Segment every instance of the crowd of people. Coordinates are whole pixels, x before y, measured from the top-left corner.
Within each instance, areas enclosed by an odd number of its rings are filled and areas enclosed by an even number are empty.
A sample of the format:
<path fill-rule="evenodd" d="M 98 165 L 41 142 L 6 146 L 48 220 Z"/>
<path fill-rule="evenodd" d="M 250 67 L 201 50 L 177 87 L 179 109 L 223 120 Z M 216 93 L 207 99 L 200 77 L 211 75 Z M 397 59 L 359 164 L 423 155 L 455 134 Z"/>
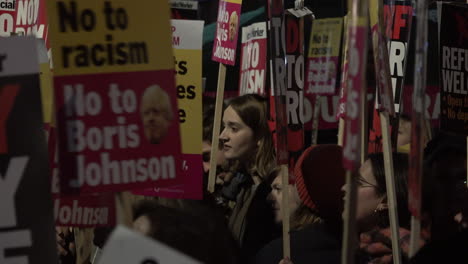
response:
<path fill-rule="evenodd" d="M 310 146 L 303 151 L 294 168 L 295 181 L 284 187 L 280 175 L 280 170 L 276 165 L 274 141 L 268 126 L 268 106 L 266 98 L 256 95 L 244 95 L 230 99 L 224 109 L 217 164 L 216 190 L 212 193 L 206 191 L 207 178 L 210 166 L 205 164 L 204 200 L 169 199 L 156 197 L 145 199 L 135 204 L 133 213 L 134 229 L 204 263 L 340 263 L 341 257 L 344 195 L 345 191 L 345 170 L 342 165 L 342 147 L 335 144 L 322 144 Z M 468 263 L 468 191 L 466 181 L 466 139 L 440 132 L 425 146 L 422 191 L 422 227 L 419 252 L 411 259 L 408 253 L 411 215 L 408 208 L 408 153 L 394 151 L 393 160 L 401 251 L 403 263 L 444 263 L 448 260 L 458 260 L 452 263 Z M 389 221 L 383 153 L 371 153 L 357 172 L 356 236 L 359 246 L 356 252 L 356 263 L 392 263 L 392 240 Z M 213 130 L 214 102 L 206 99 L 204 103 L 204 162 L 209 162 L 210 149 Z M 283 193 L 287 193 L 289 202 L 291 259 L 283 259 L 281 229 L 283 218 Z M 60 237 L 58 246 L 63 263 L 72 263 L 73 242 Z M 95 243 L 102 248 L 111 229 L 104 231 L 95 229 Z M 412 122 L 406 116 L 404 122 Z"/>

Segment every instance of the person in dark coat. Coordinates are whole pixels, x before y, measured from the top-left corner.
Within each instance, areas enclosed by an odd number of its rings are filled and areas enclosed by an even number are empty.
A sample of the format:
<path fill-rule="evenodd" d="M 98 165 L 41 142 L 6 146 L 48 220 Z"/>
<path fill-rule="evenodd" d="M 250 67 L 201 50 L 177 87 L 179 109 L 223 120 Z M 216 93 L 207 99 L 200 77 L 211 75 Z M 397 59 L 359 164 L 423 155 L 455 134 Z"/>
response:
<path fill-rule="evenodd" d="M 294 264 L 311 263 L 325 263 L 329 264 L 340 263 L 341 249 L 341 213 L 343 205 L 341 187 L 344 183 L 345 171 L 342 165 L 342 147 L 335 145 L 318 145 L 307 148 L 298 161 L 295 168 L 295 187 L 289 184 L 289 204 L 291 215 L 290 245 L 291 249 L 291 260 Z M 278 263 L 283 259 L 282 244 L 282 237 L 266 245 L 256 256 L 253 263 L 260 264 Z M 280 224 L 282 220 L 282 192 L 285 188 L 281 184 L 280 176 L 277 177 L 271 186 L 273 190 L 271 196 L 276 214 L 276 219 Z"/>

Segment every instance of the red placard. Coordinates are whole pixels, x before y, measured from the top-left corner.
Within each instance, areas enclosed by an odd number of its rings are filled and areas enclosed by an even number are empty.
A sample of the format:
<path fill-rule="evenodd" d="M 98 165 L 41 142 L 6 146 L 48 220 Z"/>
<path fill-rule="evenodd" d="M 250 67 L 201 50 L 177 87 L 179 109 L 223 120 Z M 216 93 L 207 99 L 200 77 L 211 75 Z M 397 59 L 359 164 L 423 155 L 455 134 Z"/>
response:
<path fill-rule="evenodd" d="M 360 144 L 361 138 L 361 105 L 360 107 L 361 98 L 364 94 L 363 86 L 365 81 L 365 72 L 367 48 L 367 26 L 364 22 L 364 18 L 358 18 L 358 24 L 353 26 L 351 31 L 349 34 L 350 42 L 348 53 L 349 63 L 347 87 L 346 109 L 344 142 L 343 157 L 343 163 L 345 168 L 351 171 L 357 170 L 360 166 L 360 156 L 361 148 Z"/>
<path fill-rule="evenodd" d="M 267 35 L 267 29 L 265 21 L 242 28 L 242 39 L 241 62 L 239 89 L 239 95 L 248 94 L 259 94 L 265 96 L 266 94 L 266 73 L 267 75 L 266 67 Z"/>
<path fill-rule="evenodd" d="M 62 191 L 78 189 L 83 193 L 90 193 L 106 191 L 117 191 L 146 188 L 152 186 L 165 186 L 179 184 L 182 180 L 180 165 L 180 141 L 179 128 L 176 116 L 177 110 L 176 98 L 170 96 L 173 92 L 174 79 L 165 77 L 173 75 L 173 70 L 162 70 L 158 71 L 138 72 L 55 77 L 55 104 L 57 112 L 59 146 L 61 182 Z M 147 108 L 146 104 L 161 105 L 160 109 Z"/>
<path fill-rule="evenodd" d="M 214 40 L 212 60 L 225 64 L 230 65 L 235 65 L 236 57 L 236 51 L 238 35 L 238 30 L 240 21 L 241 9 L 242 0 L 220 0 L 219 3 L 216 36 Z"/>

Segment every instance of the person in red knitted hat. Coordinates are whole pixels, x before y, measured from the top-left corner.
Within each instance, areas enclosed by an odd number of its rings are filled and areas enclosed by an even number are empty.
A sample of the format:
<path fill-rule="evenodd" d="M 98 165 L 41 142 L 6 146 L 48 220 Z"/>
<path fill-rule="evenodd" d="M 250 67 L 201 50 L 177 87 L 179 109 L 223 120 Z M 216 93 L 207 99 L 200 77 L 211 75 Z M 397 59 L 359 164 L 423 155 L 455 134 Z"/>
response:
<path fill-rule="evenodd" d="M 294 170 L 295 181 L 295 188 L 288 185 L 289 191 L 289 200 L 293 202 L 299 200 L 297 207 L 290 205 L 291 217 L 291 230 L 290 234 L 291 252 L 291 259 L 295 264 L 308 263 L 340 263 L 341 243 L 339 237 L 341 233 L 341 213 L 343 205 L 341 187 L 344 183 L 345 177 L 345 170 L 342 165 L 342 148 L 337 145 L 318 145 L 307 148 L 299 159 Z M 282 258 L 282 237 L 271 242 L 258 252 L 254 262 L 260 264 L 265 263 L 279 263 Z M 278 198 L 282 198 L 281 192 L 283 188 L 278 176 L 272 185 L 273 190 L 270 196 L 276 209 L 276 220 L 281 220 L 281 202 Z"/>

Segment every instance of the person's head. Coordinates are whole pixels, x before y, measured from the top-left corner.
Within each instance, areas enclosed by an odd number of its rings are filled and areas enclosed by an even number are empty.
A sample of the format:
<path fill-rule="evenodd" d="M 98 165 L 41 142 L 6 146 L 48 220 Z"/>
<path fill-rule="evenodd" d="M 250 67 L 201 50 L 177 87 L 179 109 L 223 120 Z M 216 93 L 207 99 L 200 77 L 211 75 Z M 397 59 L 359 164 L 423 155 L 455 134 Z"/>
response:
<path fill-rule="evenodd" d="M 271 185 L 272 190 L 268 197 L 268 198 L 272 203 L 273 210 L 275 215 L 275 223 L 280 224 L 283 220 L 283 210 L 282 212 L 283 204 L 283 197 L 285 188 L 284 188 L 282 183 L 282 179 L 279 167 L 272 172 L 273 176 L 268 178 L 274 178 L 274 179 Z M 292 215 L 297 209 L 301 203 L 301 201 L 294 185 L 288 184 L 289 211 Z"/>
<path fill-rule="evenodd" d="M 406 145 L 410 143 L 411 141 L 411 121 L 410 116 L 405 114 L 401 114 L 399 121 L 398 132 L 397 145 L 398 147 Z"/>
<path fill-rule="evenodd" d="M 229 41 L 234 41 L 236 35 L 238 23 L 238 16 L 236 11 L 232 12 L 229 21 Z"/>
<path fill-rule="evenodd" d="M 144 134 L 148 141 L 153 144 L 157 144 L 161 142 L 167 134 L 170 124 L 173 119 L 173 114 L 169 95 L 157 85 L 153 85 L 148 87 L 142 95 L 140 111 L 144 127 Z"/>
<path fill-rule="evenodd" d="M 466 137 L 443 133 L 439 133 L 436 137 L 429 141 L 425 150 L 424 165 L 424 176 L 422 180 L 422 209 L 431 224 L 431 236 L 435 239 L 442 239 L 453 234 L 463 227 L 468 220 L 468 189 L 466 186 L 466 160 L 467 156 L 466 147 Z"/>
<path fill-rule="evenodd" d="M 366 231 L 378 226 L 381 227 L 388 227 L 388 210 L 384 162 L 384 158 L 382 153 L 369 154 L 368 159 L 362 164 L 359 170 L 357 195 L 356 218 L 357 224 L 360 231 Z M 408 174 L 408 158 L 407 154 L 399 153 L 393 153 L 394 175 L 396 194 L 396 198 L 399 222 L 400 226 L 404 227 L 408 227 L 410 217 L 408 207 L 407 172 Z"/>
<path fill-rule="evenodd" d="M 275 162 L 274 148 L 271 133 L 268 126 L 267 115 L 267 103 L 266 99 L 258 95 L 248 94 L 234 98 L 230 101 L 223 115 L 223 120 L 224 128 L 219 138 L 223 143 L 223 150 L 225 158 L 232 161 L 238 161 L 240 165 L 262 177 L 267 177 L 272 170 Z"/>
<path fill-rule="evenodd" d="M 337 145 L 331 145 L 326 144 L 312 146 L 306 149 L 296 163 L 294 172 L 296 184 L 296 188 L 301 201 L 301 204 L 291 218 L 291 223 L 296 229 L 306 225 L 321 222 L 325 222 L 329 226 L 339 228 L 341 225 L 341 213 L 343 205 L 341 193 L 341 187 L 344 183 L 345 175 L 345 170 L 342 165 L 342 148 Z"/>

